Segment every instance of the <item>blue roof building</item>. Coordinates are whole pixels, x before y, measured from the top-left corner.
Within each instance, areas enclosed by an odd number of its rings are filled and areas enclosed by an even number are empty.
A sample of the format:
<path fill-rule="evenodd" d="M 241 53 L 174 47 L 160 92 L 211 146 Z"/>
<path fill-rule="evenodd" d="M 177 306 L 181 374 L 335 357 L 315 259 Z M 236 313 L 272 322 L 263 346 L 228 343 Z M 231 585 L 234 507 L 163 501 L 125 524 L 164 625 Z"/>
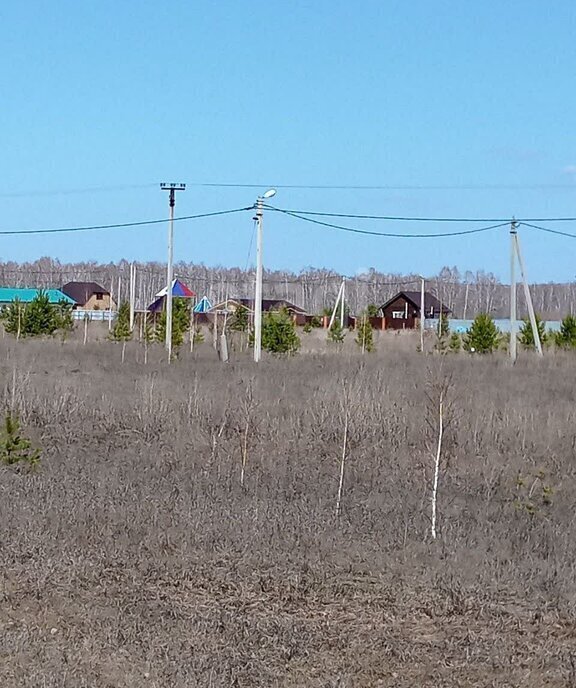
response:
<path fill-rule="evenodd" d="M 23 303 L 31 303 L 40 292 L 46 293 L 51 304 L 56 304 L 62 301 L 75 306 L 75 301 L 59 290 L 55 289 L 44 290 L 32 288 L 18 288 L 0 287 L 0 306 L 9 304 L 17 300 Z"/>

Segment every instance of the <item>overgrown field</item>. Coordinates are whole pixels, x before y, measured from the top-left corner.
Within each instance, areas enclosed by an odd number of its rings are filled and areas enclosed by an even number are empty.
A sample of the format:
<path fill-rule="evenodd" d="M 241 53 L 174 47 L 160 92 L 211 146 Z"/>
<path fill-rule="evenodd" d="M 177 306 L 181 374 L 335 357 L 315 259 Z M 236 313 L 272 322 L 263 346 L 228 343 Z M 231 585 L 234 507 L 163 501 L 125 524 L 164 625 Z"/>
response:
<path fill-rule="evenodd" d="M 9 467 L 0 468 L 0 685 L 8 687 L 249 687 L 576 686 L 576 419 L 574 359 L 559 354 L 539 361 L 525 354 L 513 370 L 504 358 L 441 357 L 395 352 L 366 356 L 328 355 L 264 361 L 257 369 L 248 359 L 225 365 L 206 355 L 186 357 L 169 367 L 154 352 L 147 366 L 135 364 L 132 349 L 121 366 L 119 346 L 6 340 L 0 342 L 1 404 L 18 409 L 24 431 L 44 452 L 37 472 Z M 439 391 L 449 383 L 445 401 L 445 431 L 438 497 L 438 539 L 430 539 L 431 490 L 437 434 Z M 340 516 L 336 511 L 345 421 L 349 420 Z"/>

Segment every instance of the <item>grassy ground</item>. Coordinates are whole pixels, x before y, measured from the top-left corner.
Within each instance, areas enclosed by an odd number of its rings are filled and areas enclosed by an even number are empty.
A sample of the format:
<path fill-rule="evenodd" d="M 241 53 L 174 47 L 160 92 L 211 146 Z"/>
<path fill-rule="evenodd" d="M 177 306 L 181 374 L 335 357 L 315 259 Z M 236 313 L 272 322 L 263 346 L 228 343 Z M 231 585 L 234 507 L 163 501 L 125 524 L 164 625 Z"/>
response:
<path fill-rule="evenodd" d="M 18 345 L 7 339 L 0 342 L 1 404 L 18 409 L 25 430 L 43 450 L 42 467 L 35 473 L 0 468 L 0 686 L 80 687 L 299 686 L 353 688 L 375 686 L 576 686 L 576 527 L 574 523 L 576 415 L 573 359 L 558 354 L 539 362 L 525 354 L 513 370 L 503 358 L 438 357 L 398 351 L 367 356 L 328 355 L 264 361 L 257 370 L 248 359 L 220 365 L 207 344 L 168 367 L 154 350 L 146 367 L 140 352 L 130 346 L 122 366 L 119 345 L 24 341 Z M 439 538 L 430 538 L 430 499 L 439 391 L 448 388 L 439 496 Z M 349 423 L 341 515 L 335 512 L 345 418 Z"/>

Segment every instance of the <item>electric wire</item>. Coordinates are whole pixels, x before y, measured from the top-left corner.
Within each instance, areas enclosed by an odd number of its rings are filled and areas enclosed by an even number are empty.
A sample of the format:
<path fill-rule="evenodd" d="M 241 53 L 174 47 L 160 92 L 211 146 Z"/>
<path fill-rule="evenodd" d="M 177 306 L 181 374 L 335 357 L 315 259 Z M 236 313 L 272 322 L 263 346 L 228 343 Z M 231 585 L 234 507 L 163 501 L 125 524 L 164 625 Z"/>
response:
<path fill-rule="evenodd" d="M 1 230 L 0 235 L 26 235 L 43 234 L 66 233 L 84 232 L 89 231 L 127 228 L 166 223 L 170 221 L 167 217 L 164 219 L 160 219 L 122 223 L 116 223 L 104 225 L 99 225 L 72 227 L 24 230 Z M 204 213 L 185 216 L 175 217 L 174 222 L 206 218 L 225 215 L 252 210 L 254 206 L 249 206 L 241 208 Z"/>
<path fill-rule="evenodd" d="M 574 234 L 555 229 L 549 228 L 544 227 L 529 223 L 528 222 L 520 221 L 518 224 L 529 228 L 544 232 L 571 238 L 576 238 L 576 234 Z"/>
<path fill-rule="evenodd" d="M 413 185 L 389 184 L 357 185 L 335 184 L 280 184 L 208 182 L 187 182 L 188 187 L 202 188 L 263 189 L 267 188 L 305 190 L 396 191 L 454 191 L 459 190 L 484 191 L 543 190 L 566 189 L 576 189 L 576 184 L 572 183 L 560 184 L 457 184 L 431 184 Z M 142 184 L 124 184 L 58 189 L 0 192 L 0 198 L 17 198 L 44 197 L 147 189 L 157 187 L 156 181 Z"/>
<path fill-rule="evenodd" d="M 289 210 L 265 204 L 267 210 L 283 214 L 301 221 L 307 222 L 331 229 L 357 234 L 393 238 L 420 238 L 427 239 L 463 236 L 487 232 L 509 225 L 510 220 L 505 220 L 474 218 L 436 218 L 383 216 Z M 317 217 L 337 217 L 361 219 L 401 221 L 450 222 L 497 222 L 488 226 L 466 230 L 430 233 L 414 233 L 384 232 L 347 226 L 315 219 Z M 34 235 L 62 233 L 71 233 L 102 230 L 132 228 L 167 223 L 169 218 L 100 225 L 50 228 L 24 230 L 0 230 L 0 235 L 5 236 Z M 576 234 L 534 224 L 535 221 L 557 222 L 562 221 L 576 221 L 576 218 L 544 218 L 537 220 L 517 220 L 518 225 L 544 232 L 576 239 Z M 214 217 L 254 210 L 254 204 L 246 207 L 175 217 L 174 222 Z M 250 243 L 248 259 L 252 248 L 253 234 Z"/>
<path fill-rule="evenodd" d="M 428 234 L 424 233 L 402 233 L 382 232 L 371 230 L 360 229 L 326 222 L 297 214 L 291 211 L 270 206 L 269 209 L 304 221 L 325 227 L 342 231 L 347 232 L 365 235 L 386 237 L 391 238 L 425 238 L 429 239 L 447 237 L 460 236 L 480 233 L 503 227 L 509 225 L 508 221 L 480 228 L 466 230 Z"/>
<path fill-rule="evenodd" d="M 126 191 L 140 189 L 149 189 L 157 186 L 157 183 L 147 183 L 145 184 L 134 184 L 112 185 L 93 187 L 89 187 L 65 189 L 35 190 L 22 192 L 18 191 L 12 192 L 0 192 L 0 198 L 18 198 L 41 197 L 97 193 L 117 191 Z"/>
<path fill-rule="evenodd" d="M 474 190 L 524 190 L 569 189 L 576 190 L 576 184 L 529 184 L 525 185 L 503 184 L 435 185 L 344 185 L 300 184 L 272 184 L 201 182 L 188 182 L 186 186 L 193 187 L 218 188 L 236 188 L 259 189 L 273 188 L 278 189 L 321 190 L 411 190 L 415 191 Z"/>
<path fill-rule="evenodd" d="M 257 222 L 256 218 L 255 220 L 254 218 L 253 225 L 253 226 L 248 250 L 246 258 L 246 262 L 244 270 L 244 272 L 247 272 L 249 263 L 251 257 L 254 238 L 256 230 Z"/>
<path fill-rule="evenodd" d="M 282 209 L 288 212 L 306 216 L 325 217 L 395 221 L 425 222 L 448 223 L 510 223 L 512 218 L 485 218 L 441 217 L 426 217 L 394 216 L 342 213 L 323 212 L 294 209 Z M 576 221 L 576 217 L 557 217 L 555 218 L 531 218 L 519 219 L 518 222 L 572 222 Z M 271 210 L 279 210 L 275 207 L 264 203 L 264 208 Z"/>

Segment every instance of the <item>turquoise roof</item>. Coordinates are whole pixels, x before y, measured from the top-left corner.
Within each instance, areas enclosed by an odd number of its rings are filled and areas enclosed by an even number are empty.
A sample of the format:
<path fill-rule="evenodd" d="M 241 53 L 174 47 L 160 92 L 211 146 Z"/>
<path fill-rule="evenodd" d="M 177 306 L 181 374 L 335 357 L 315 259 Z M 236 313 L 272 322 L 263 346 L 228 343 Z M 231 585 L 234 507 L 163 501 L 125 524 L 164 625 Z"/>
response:
<path fill-rule="evenodd" d="M 48 294 L 49 302 L 55 304 L 62 300 L 71 304 L 75 304 L 75 301 L 59 290 L 55 289 L 47 290 L 43 290 L 31 288 L 18 288 L 0 287 L 0 304 L 5 304 L 13 302 L 17 299 L 24 303 L 29 303 L 35 298 L 40 291 L 44 291 Z"/>
<path fill-rule="evenodd" d="M 193 309 L 193 313 L 206 313 L 212 309 L 212 305 L 205 295 L 200 301 Z"/>

